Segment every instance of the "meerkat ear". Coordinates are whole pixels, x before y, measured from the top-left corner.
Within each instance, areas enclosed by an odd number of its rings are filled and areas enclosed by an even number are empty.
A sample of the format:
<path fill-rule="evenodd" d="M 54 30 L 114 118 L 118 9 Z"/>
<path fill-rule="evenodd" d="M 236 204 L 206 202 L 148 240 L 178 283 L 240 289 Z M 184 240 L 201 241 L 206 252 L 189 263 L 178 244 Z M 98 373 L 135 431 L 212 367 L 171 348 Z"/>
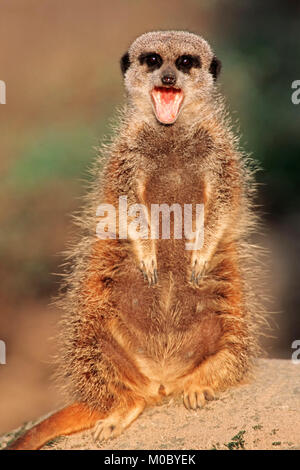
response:
<path fill-rule="evenodd" d="M 215 56 L 214 56 L 211 62 L 209 70 L 210 72 L 213 76 L 214 80 L 216 80 L 220 73 L 222 66 L 222 64 L 220 60 Z"/>
<path fill-rule="evenodd" d="M 129 67 L 130 65 L 129 53 L 127 51 L 122 57 L 120 61 L 121 70 L 123 74 L 124 75 Z"/>

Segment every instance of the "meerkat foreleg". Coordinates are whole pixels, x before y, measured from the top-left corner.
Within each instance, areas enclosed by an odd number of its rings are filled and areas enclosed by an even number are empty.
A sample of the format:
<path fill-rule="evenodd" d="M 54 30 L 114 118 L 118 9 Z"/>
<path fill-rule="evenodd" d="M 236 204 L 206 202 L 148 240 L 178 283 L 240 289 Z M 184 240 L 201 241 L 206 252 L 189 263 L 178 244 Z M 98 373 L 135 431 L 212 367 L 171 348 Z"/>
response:
<path fill-rule="evenodd" d="M 128 238 L 131 243 L 132 249 L 137 260 L 138 266 L 142 273 L 145 279 L 149 284 L 150 287 L 158 282 L 156 251 L 155 240 L 149 239 L 150 227 L 148 212 L 145 206 L 136 203 L 132 208 L 137 212 L 138 207 L 138 217 L 133 217 L 133 209 L 128 215 Z"/>
<path fill-rule="evenodd" d="M 197 224 L 197 228 L 193 244 L 194 248 L 191 253 L 191 261 L 190 268 L 191 272 L 190 277 L 190 281 L 197 286 L 203 277 L 211 259 L 215 252 L 224 232 L 227 222 L 227 217 L 222 218 L 217 216 L 217 212 L 212 210 L 213 211 L 206 216 L 207 222 Z"/>
<path fill-rule="evenodd" d="M 128 237 L 132 243 L 133 250 L 138 261 L 138 265 L 145 279 L 149 284 L 149 286 L 155 285 L 158 281 L 156 250 L 156 245 L 155 240 L 151 238 L 151 223 L 149 211 L 145 197 L 145 177 L 141 171 L 136 189 L 136 198 L 139 202 L 138 204 L 134 204 L 129 208 L 128 215 Z"/>

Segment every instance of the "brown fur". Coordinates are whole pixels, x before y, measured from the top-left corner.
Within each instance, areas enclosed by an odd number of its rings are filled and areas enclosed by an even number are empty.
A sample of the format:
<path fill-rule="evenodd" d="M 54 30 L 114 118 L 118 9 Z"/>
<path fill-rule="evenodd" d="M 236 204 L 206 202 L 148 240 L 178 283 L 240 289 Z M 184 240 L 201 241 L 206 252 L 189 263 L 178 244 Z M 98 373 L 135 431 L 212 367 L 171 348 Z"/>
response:
<path fill-rule="evenodd" d="M 196 408 L 219 392 L 240 382 L 249 371 L 257 350 L 256 333 L 258 315 L 249 284 L 249 272 L 255 273 L 254 256 L 247 241 L 256 223 L 251 207 L 254 188 L 252 174 L 232 132 L 222 99 L 219 95 L 210 68 L 214 55 L 208 44 L 200 37 L 189 33 L 171 32 L 146 33 L 133 43 L 126 58 L 130 68 L 124 69 L 128 100 L 118 131 L 112 142 L 103 152 L 107 159 L 103 172 L 98 170 L 102 155 L 97 163 L 95 181 L 81 218 L 82 239 L 71 251 L 71 270 L 66 277 L 66 292 L 59 303 L 65 312 L 62 324 L 61 378 L 73 401 L 90 410 L 94 417 L 84 425 L 65 425 L 63 420 L 52 418 L 50 434 L 37 432 L 19 440 L 13 448 L 38 448 L 49 438 L 93 426 L 98 418 L 95 436 L 101 438 L 113 437 L 121 432 L 148 406 L 159 402 L 166 396 L 182 394 L 186 407 Z M 110 203 L 117 207 L 120 195 L 128 196 L 128 204 L 143 203 L 149 207 L 153 203 L 205 204 L 205 237 L 203 249 L 191 252 L 184 249 L 184 240 L 99 240 L 96 236 L 96 209 L 100 202 Z M 177 73 L 177 79 L 185 94 L 185 102 L 177 121 L 172 126 L 162 126 L 155 118 L 149 98 L 149 89 L 160 84 L 159 71 L 149 74 L 138 62 L 139 53 L 147 51 L 158 51 L 170 67 L 178 55 L 188 53 L 201 55 L 201 68 L 187 74 Z M 149 280 L 155 265 L 159 282 L 150 286 L 141 273 L 143 265 Z M 201 279 L 198 285 L 190 280 L 196 265 Z M 252 267 L 247 269 L 250 260 Z"/>

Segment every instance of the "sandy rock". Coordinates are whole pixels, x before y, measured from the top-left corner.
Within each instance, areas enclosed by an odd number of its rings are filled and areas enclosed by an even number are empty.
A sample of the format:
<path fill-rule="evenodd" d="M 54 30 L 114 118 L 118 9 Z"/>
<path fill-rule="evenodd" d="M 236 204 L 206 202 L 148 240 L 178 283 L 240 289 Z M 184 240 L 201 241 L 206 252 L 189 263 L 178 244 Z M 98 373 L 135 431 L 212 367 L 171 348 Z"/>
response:
<path fill-rule="evenodd" d="M 300 449 L 300 364 L 296 365 L 288 360 L 259 360 L 256 371 L 255 378 L 251 383 L 237 387 L 223 394 L 215 402 L 210 402 L 202 409 L 195 411 L 187 411 L 179 401 L 172 400 L 167 404 L 157 407 L 147 409 L 119 438 L 101 443 L 95 442 L 90 431 L 56 439 L 43 448 L 51 450 L 78 449 L 128 450 L 139 449 L 157 450 L 162 449 L 274 449 Z M 22 430 L 30 427 L 33 423 L 28 422 L 26 426 L 1 437 L 0 444 L 2 448 Z"/>

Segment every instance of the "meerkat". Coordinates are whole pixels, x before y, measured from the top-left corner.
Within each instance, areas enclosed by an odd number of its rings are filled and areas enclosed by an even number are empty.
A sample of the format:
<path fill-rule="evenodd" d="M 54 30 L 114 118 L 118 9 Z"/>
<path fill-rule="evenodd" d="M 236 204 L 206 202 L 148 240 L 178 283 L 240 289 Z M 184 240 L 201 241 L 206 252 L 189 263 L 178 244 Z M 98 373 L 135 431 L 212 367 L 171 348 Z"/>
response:
<path fill-rule="evenodd" d="M 119 436 L 148 406 L 161 403 L 167 397 L 181 395 L 185 406 L 190 409 L 201 407 L 228 388 L 242 382 L 251 369 L 257 351 L 255 310 L 250 299 L 247 262 L 252 257 L 248 240 L 256 224 L 253 209 L 254 179 L 231 125 L 216 82 L 222 66 L 208 43 L 196 34 L 179 31 L 158 31 L 144 34 L 136 39 L 121 60 L 127 99 L 117 132 L 96 163 L 94 183 L 81 217 L 82 236 L 70 255 L 70 269 L 66 276 L 66 288 L 59 303 L 64 311 L 61 327 L 60 377 L 69 393 L 69 405 L 28 431 L 12 445 L 10 449 L 38 449 L 55 437 L 93 428 L 95 438 L 101 440 Z M 124 236 L 124 221 L 118 212 L 120 197 L 126 198 L 128 204 L 146 208 L 146 223 L 148 228 L 150 207 L 202 204 L 204 209 L 204 237 L 202 245 L 187 250 L 185 237 L 135 237 L 130 229 Z M 100 203 L 114 206 L 118 222 L 115 236 L 101 239 L 96 235 L 97 209 Z M 192 243 L 201 235 L 194 219 Z M 176 218 L 171 218 L 170 226 L 174 228 Z M 102 169 L 103 153 L 106 158 Z"/>

